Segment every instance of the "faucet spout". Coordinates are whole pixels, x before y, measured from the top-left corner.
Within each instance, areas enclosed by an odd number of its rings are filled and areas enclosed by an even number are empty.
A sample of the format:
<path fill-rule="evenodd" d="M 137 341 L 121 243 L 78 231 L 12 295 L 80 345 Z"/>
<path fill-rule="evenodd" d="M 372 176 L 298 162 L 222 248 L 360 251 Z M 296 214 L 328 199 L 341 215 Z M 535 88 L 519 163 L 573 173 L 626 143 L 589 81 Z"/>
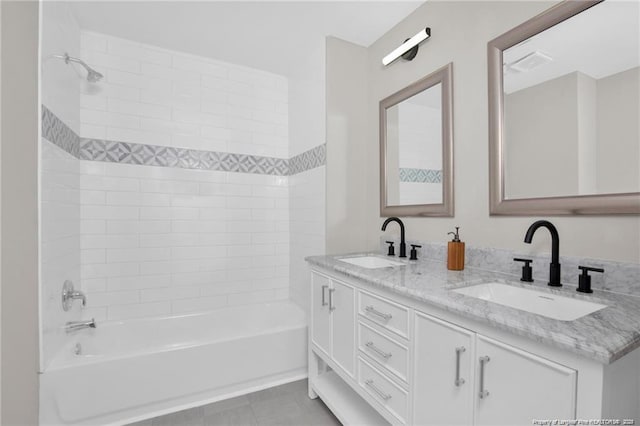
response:
<path fill-rule="evenodd" d="M 559 235 L 557 229 L 551 222 L 544 220 L 540 220 L 533 223 L 527 230 L 524 240 L 524 243 L 531 244 L 534 233 L 541 227 L 544 227 L 548 229 L 551 235 L 552 241 L 551 256 L 549 286 L 562 286 L 560 280 L 561 270 L 561 266 L 559 262 Z"/>
<path fill-rule="evenodd" d="M 405 229 L 403 222 L 397 217 L 391 217 L 386 219 L 382 226 L 382 231 L 385 231 L 389 223 L 394 222 L 398 223 L 400 227 L 401 235 L 400 251 L 399 258 L 406 258 Z"/>
<path fill-rule="evenodd" d="M 80 321 L 71 321 L 66 323 L 64 329 L 65 327 L 66 332 L 69 333 L 83 329 L 88 328 L 96 328 L 96 323 L 94 318 L 90 319 L 92 320 Z"/>

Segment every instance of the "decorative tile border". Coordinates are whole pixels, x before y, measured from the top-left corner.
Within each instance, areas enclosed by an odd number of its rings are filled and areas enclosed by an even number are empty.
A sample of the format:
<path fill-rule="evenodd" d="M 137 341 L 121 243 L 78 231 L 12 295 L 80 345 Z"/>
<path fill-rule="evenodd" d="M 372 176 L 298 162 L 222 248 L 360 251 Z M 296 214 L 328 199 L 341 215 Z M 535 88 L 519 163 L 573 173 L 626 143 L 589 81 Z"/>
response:
<path fill-rule="evenodd" d="M 99 161 L 128 164 L 208 170 L 285 176 L 289 174 L 288 160 L 279 158 L 220 152 L 205 151 L 179 148 L 93 139 L 81 139 L 80 146 L 80 158 L 84 160 Z"/>
<path fill-rule="evenodd" d="M 324 165 L 326 161 L 326 145 L 322 144 L 290 159 L 221 152 L 208 151 L 95 139 L 81 138 L 55 115 L 43 105 L 42 110 L 42 133 L 45 138 L 73 156 L 82 160 L 112 162 L 125 164 L 194 169 L 284 176 L 297 174 Z"/>
<path fill-rule="evenodd" d="M 299 173 L 325 165 L 326 161 L 326 143 L 318 146 L 293 157 L 288 160 L 290 175 L 294 175 Z"/>
<path fill-rule="evenodd" d="M 413 168 L 400 168 L 399 171 L 400 182 L 406 182 L 429 183 L 442 183 L 442 170 L 423 169 Z"/>
<path fill-rule="evenodd" d="M 41 115 L 42 125 L 42 136 L 46 139 L 66 152 L 79 159 L 79 136 L 69 127 L 46 107 L 42 105 Z"/>

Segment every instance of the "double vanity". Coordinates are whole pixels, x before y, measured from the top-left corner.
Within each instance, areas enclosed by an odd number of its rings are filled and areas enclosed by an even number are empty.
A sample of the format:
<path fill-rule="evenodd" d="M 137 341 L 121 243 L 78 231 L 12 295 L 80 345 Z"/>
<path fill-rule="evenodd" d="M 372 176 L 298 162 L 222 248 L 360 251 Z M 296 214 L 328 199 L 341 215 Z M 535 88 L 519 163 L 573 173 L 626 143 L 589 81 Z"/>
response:
<path fill-rule="evenodd" d="M 640 322 L 640 301 L 614 293 L 600 292 L 589 295 L 576 292 L 573 287 L 555 288 L 537 282 L 532 284 L 513 281 L 513 276 L 472 268 L 461 271 L 448 271 L 445 263 L 433 260 L 410 261 L 376 254 L 361 254 L 346 256 L 318 256 L 306 258 L 311 266 L 311 315 L 309 339 L 309 397 L 319 396 L 344 424 L 471 425 L 531 425 L 535 421 L 581 419 L 611 419 L 624 424 L 624 419 L 640 419 L 640 335 L 637 330 Z"/>

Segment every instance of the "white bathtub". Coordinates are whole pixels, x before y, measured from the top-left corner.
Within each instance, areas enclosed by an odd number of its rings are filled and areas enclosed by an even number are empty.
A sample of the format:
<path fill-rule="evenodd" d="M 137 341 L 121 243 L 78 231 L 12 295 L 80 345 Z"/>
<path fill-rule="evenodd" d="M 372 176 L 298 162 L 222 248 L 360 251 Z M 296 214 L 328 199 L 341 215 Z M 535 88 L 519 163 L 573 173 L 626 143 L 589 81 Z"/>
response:
<path fill-rule="evenodd" d="M 96 330 L 83 330 L 75 334 L 70 343 L 41 376 L 40 407 L 41 424 L 54 425 L 121 424 L 136 421 L 250 392 L 306 377 L 306 362 L 307 328 L 304 311 L 288 301 L 268 304 L 227 308 L 207 313 L 158 318 L 99 323 Z M 77 356 L 74 351 L 78 343 L 82 352 Z"/>

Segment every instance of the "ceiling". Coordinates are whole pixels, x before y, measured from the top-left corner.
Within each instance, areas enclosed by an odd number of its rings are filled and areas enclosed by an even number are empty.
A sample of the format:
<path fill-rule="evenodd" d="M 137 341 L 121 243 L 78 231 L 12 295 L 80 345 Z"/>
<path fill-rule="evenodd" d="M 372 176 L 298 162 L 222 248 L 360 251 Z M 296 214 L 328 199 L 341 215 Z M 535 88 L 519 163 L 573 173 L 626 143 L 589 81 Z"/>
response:
<path fill-rule="evenodd" d="M 365 47 L 370 45 L 424 2 L 422 1 L 395 1 L 204 1 L 88 1 L 74 2 L 72 7 L 81 27 L 87 30 L 103 33 L 165 48 L 212 58 L 290 76 L 309 66 L 324 66 L 324 45 L 326 36 L 331 35 Z"/>

